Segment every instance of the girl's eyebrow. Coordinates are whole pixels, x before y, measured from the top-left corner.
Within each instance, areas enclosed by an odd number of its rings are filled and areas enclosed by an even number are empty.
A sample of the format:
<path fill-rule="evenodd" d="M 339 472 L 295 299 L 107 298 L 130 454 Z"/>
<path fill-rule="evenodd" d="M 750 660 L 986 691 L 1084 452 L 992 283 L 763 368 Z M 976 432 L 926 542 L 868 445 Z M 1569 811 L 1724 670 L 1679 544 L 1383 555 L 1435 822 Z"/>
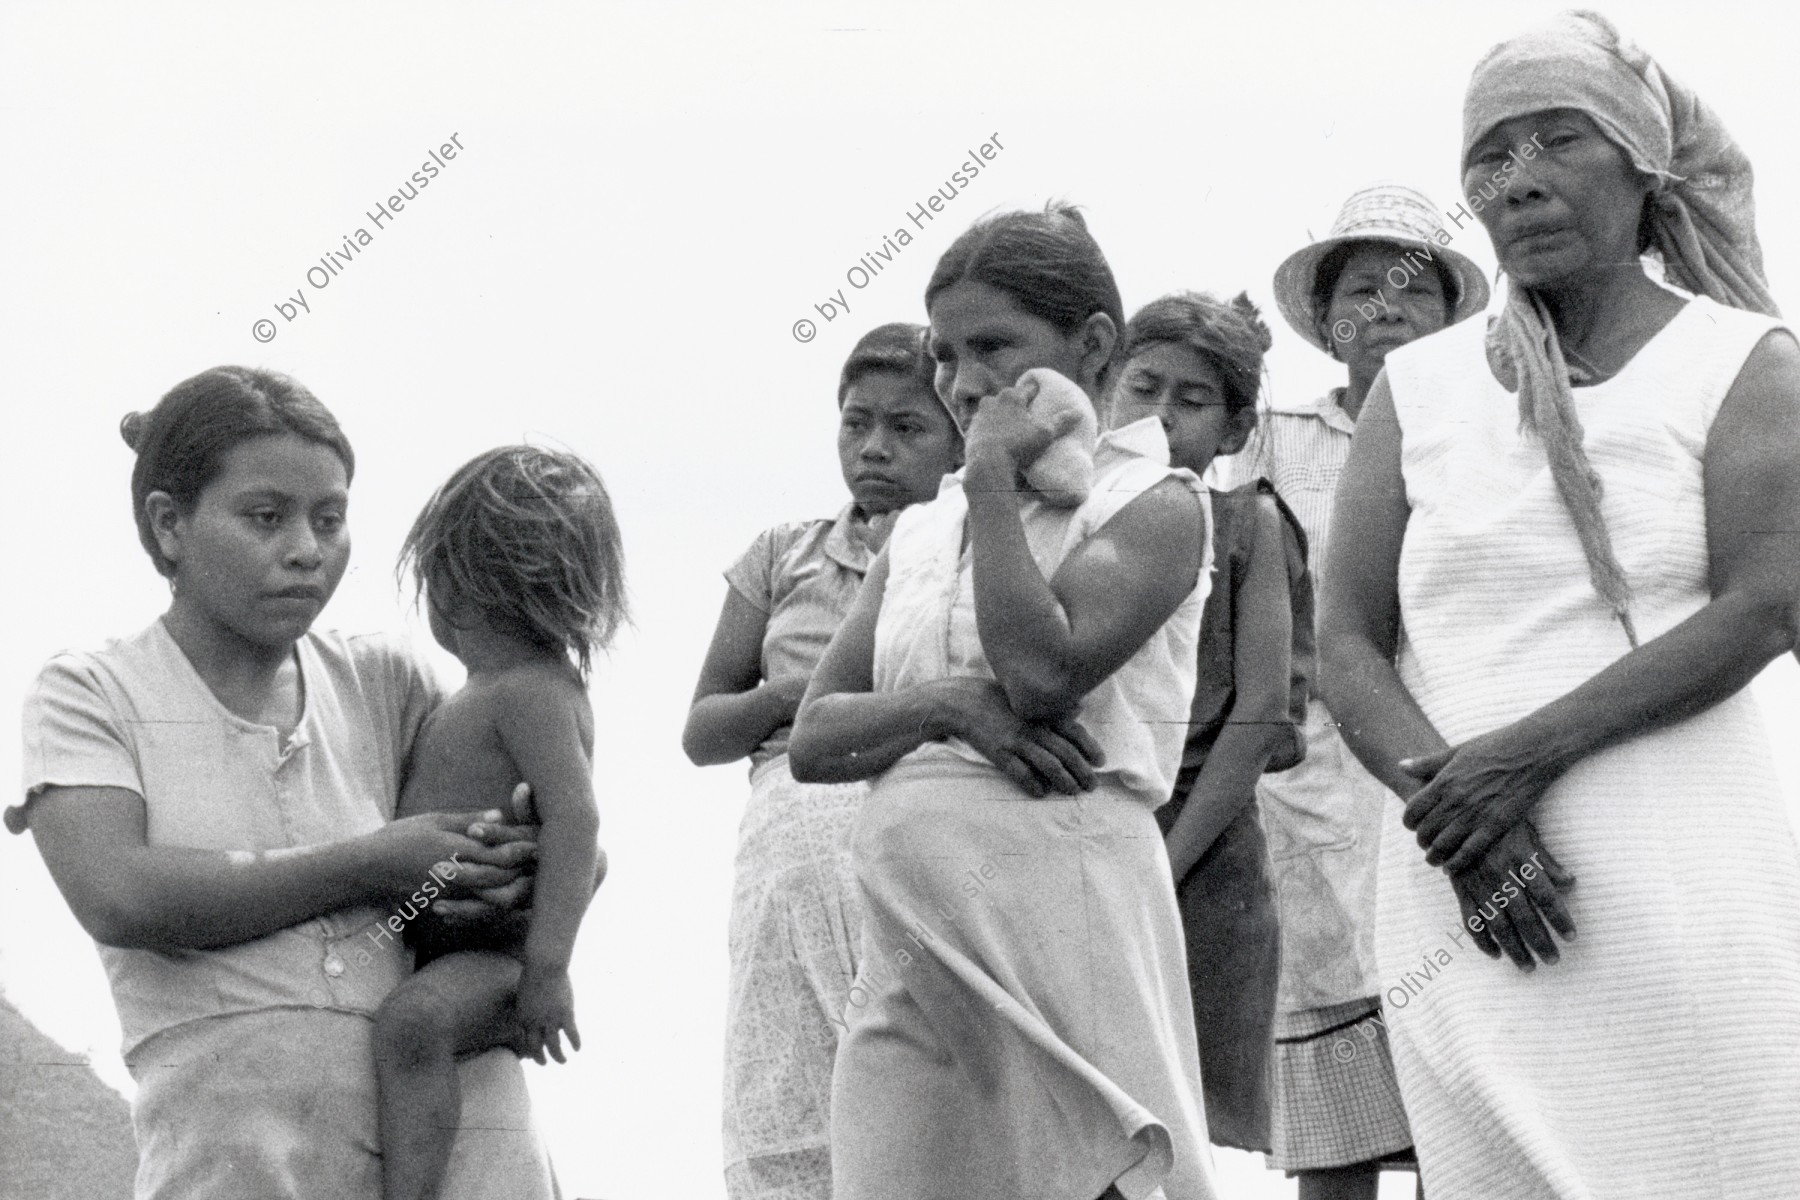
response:
<path fill-rule="evenodd" d="M 298 503 L 300 499 L 297 495 L 269 485 L 256 485 L 235 494 L 234 500 L 239 503 L 262 501 L 270 501 L 290 503 Z M 313 503 L 347 503 L 349 496 L 347 489 L 334 489 L 316 498 Z"/>

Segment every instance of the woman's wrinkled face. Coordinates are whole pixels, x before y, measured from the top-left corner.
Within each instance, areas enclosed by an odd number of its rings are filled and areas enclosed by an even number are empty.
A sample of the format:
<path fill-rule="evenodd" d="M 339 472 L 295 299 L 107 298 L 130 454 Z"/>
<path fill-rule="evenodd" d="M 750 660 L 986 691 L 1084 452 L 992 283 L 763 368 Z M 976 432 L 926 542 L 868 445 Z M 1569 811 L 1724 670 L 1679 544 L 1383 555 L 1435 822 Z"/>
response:
<path fill-rule="evenodd" d="M 1150 416 L 1159 420 L 1167 437 L 1173 465 L 1201 472 L 1220 454 L 1229 454 L 1241 449 L 1255 420 L 1255 409 L 1246 407 L 1233 414 L 1228 406 L 1223 375 L 1216 363 L 1187 344 L 1157 343 L 1139 349 L 1128 361 L 1111 393 L 1111 422 L 1114 429 Z"/>
<path fill-rule="evenodd" d="M 1379 370 L 1389 351 L 1445 327 L 1450 322 L 1447 299 L 1439 271 L 1425 259 L 1425 251 L 1392 243 L 1372 241 L 1356 244 L 1345 259 L 1320 322 L 1321 335 L 1339 360 L 1355 369 L 1361 365 L 1371 376 Z"/>
<path fill-rule="evenodd" d="M 1495 189 L 1494 174 L 1509 182 L 1494 200 L 1485 200 L 1479 216 L 1492 239 L 1501 268 L 1516 282 L 1527 287 L 1551 286 L 1598 272 L 1639 266 L 1638 234 L 1645 201 L 1654 182 L 1635 168 L 1626 152 L 1607 137 L 1589 115 L 1574 109 L 1550 109 L 1500 122 L 1471 147 L 1465 164 L 1464 191 L 1480 196 L 1479 185 Z M 1517 149 L 1531 143 L 1536 153 L 1528 160 Z"/>
<path fill-rule="evenodd" d="M 223 456 L 221 469 L 185 513 L 164 493 L 152 493 L 146 501 L 160 550 L 174 565 L 176 598 L 221 631 L 258 647 L 275 648 L 291 644 L 307 631 L 335 590 L 347 566 L 351 542 L 347 525 L 348 479 L 344 463 L 330 447 L 292 434 L 260 436 L 235 446 Z"/>
<path fill-rule="evenodd" d="M 961 438 L 944 407 L 917 378 L 886 371 L 872 371 L 860 377 L 846 392 L 839 423 L 838 448 L 843 476 L 856 504 L 866 516 L 874 516 L 934 498 L 944 475 L 956 469 L 960 462 Z"/>
<path fill-rule="evenodd" d="M 1080 335 L 1064 335 L 1050 322 L 1024 311 L 1008 293 L 979 282 L 963 280 L 936 294 L 929 308 L 929 348 L 937 364 L 935 379 L 936 392 L 966 430 L 980 400 L 1014 384 L 1022 373 L 1033 368 L 1050 368 L 1090 390 L 1095 380 L 1083 377 L 1084 359 Z"/>

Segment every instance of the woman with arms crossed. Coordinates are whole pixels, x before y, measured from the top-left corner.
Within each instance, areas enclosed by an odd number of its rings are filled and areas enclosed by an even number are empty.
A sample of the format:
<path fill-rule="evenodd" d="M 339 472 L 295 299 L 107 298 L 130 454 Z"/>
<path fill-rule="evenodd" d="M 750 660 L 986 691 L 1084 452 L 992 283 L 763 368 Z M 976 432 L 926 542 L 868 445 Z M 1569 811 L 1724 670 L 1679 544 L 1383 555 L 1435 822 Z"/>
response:
<path fill-rule="evenodd" d="M 1092 443 L 1094 407 L 1115 370 L 1123 308 L 1109 266 L 1073 209 L 994 216 L 965 232 L 939 262 L 926 292 L 938 391 L 965 426 L 967 466 L 933 501 L 904 513 L 809 686 L 790 752 L 801 779 L 875 779 L 853 827 L 852 849 L 864 903 L 863 960 L 833 1078 L 833 1163 L 836 1200 L 939 1197 L 1093 1200 L 1101 1195 L 1195 1200 L 1214 1196 L 1178 912 L 1154 808 L 1169 798 L 1191 703 L 1209 546 L 1207 512 L 1197 477 L 1171 468 L 1161 426 L 1147 418 Z M 1048 448 L 1062 461 L 1091 452 L 1092 486 L 1037 489 L 1021 481 Z"/>
<path fill-rule="evenodd" d="M 853 497 L 836 518 L 784 524 L 762 532 L 725 575 L 730 585 L 684 731 L 683 746 L 696 765 L 751 759 L 751 795 L 740 826 L 732 902 L 723 1117 L 726 1187 L 733 1200 L 793 1200 L 831 1196 L 830 1095 L 833 1064 L 856 959 L 859 922 L 847 842 L 849 827 L 868 790 L 863 783 L 798 784 L 787 766 L 789 729 L 807 682 L 903 507 L 935 496 L 942 477 L 960 463 L 961 435 L 933 390 L 922 326 L 895 323 L 876 328 L 859 340 L 843 366 L 838 391 L 838 447 L 842 476 Z"/>

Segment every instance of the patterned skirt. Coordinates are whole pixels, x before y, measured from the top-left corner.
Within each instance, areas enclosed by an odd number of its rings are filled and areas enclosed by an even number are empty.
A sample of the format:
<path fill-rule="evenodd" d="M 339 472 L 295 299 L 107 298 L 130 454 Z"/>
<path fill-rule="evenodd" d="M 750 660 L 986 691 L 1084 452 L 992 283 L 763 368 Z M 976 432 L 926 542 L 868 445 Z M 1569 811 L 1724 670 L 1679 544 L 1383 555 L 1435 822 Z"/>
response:
<path fill-rule="evenodd" d="M 1278 1016 L 1274 1049 L 1274 1108 L 1272 1166 L 1289 1172 L 1340 1167 L 1375 1160 L 1410 1166 L 1412 1138 L 1396 1078 L 1379 1001 L 1374 997 Z"/>
<path fill-rule="evenodd" d="M 829 1118 L 832 1071 L 848 993 L 856 968 L 855 940 L 859 921 L 846 839 L 852 821 L 868 792 L 865 784 L 804 784 L 794 781 L 784 756 L 758 767 L 740 828 L 730 925 L 730 969 L 725 1054 L 723 1130 L 727 1189 L 732 1200 L 823 1200 L 830 1196 Z"/>

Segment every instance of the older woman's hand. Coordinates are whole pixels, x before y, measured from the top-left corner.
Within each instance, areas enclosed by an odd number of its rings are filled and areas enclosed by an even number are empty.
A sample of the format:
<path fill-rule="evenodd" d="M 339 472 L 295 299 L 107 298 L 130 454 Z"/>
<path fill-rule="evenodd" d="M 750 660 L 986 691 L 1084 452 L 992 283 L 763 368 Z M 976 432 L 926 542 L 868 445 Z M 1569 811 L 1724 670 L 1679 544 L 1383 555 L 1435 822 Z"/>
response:
<path fill-rule="evenodd" d="M 1563 868 L 1541 841 L 1532 822 L 1523 819 L 1501 835 L 1500 839 L 1469 868 L 1450 874 L 1466 926 L 1473 935 L 1476 946 L 1495 959 L 1503 953 L 1523 971 L 1533 971 L 1537 961 L 1553 964 L 1561 957 L 1551 930 L 1569 939 L 1576 930 L 1561 893 L 1574 885 L 1575 877 Z"/>
<path fill-rule="evenodd" d="M 972 482 L 966 473 L 964 486 L 984 487 L 983 472 L 987 470 L 1005 470 L 1006 478 L 985 482 L 987 488 L 1014 486 L 1013 473 L 1030 465 L 1058 438 L 1080 426 L 1080 413 L 1064 410 L 1044 421 L 1033 415 L 1030 406 L 1039 389 L 1036 380 L 1028 379 L 981 400 L 965 435 L 965 457 L 976 477 Z"/>
<path fill-rule="evenodd" d="M 1530 811 L 1542 794 L 1562 774 L 1563 766 L 1551 760 L 1541 746 L 1530 744 L 1515 732 L 1516 727 L 1507 727 L 1433 754 L 1402 760 L 1398 765 L 1424 785 L 1407 800 L 1403 821 L 1407 828 L 1415 831 L 1428 863 L 1455 873 L 1469 869 Z"/>
<path fill-rule="evenodd" d="M 1026 722 L 1013 711 L 1002 688 L 996 681 L 965 677 L 941 680 L 927 686 L 938 690 L 949 718 L 950 732 L 962 738 L 1030 795 L 1041 798 L 1050 792 L 1074 795 L 1091 789 L 1095 783 L 1094 768 L 1103 762 L 1102 752 L 1090 734 L 1071 718 L 1049 723 Z"/>

